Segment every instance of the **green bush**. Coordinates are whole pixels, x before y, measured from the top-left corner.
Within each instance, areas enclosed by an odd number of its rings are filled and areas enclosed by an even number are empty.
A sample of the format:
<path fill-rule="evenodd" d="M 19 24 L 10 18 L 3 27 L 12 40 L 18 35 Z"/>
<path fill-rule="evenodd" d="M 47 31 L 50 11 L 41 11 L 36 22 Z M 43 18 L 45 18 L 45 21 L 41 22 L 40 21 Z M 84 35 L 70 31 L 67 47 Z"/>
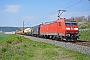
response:
<path fill-rule="evenodd" d="M 27 47 L 26 43 L 25 45 L 24 43 L 23 47 Z"/>
<path fill-rule="evenodd" d="M 7 49 L 6 48 L 2 48 L 2 52 L 6 52 Z"/>
<path fill-rule="evenodd" d="M 78 22 L 79 27 L 80 29 L 84 29 L 88 28 L 88 22 Z"/>
<path fill-rule="evenodd" d="M 12 40 L 9 40 L 5 42 L 8 42 L 6 43 L 12 44 Z"/>
<path fill-rule="evenodd" d="M 22 40 L 21 36 L 18 36 L 17 38 L 21 43 L 22 41 Z"/>

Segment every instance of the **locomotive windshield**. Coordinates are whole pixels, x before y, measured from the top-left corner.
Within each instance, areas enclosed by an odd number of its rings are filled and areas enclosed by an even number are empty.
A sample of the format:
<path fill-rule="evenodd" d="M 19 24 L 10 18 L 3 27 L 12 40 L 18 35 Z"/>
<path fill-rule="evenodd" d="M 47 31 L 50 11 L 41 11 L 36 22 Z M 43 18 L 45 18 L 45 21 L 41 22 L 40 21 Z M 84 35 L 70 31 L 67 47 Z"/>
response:
<path fill-rule="evenodd" d="M 71 22 L 72 27 L 73 26 L 77 26 L 77 23 L 75 22 Z"/>
<path fill-rule="evenodd" d="M 70 22 L 66 22 L 65 24 L 66 26 L 70 26 L 71 25 Z"/>
<path fill-rule="evenodd" d="M 75 22 L 66 22 L 65 25 L 68 26 L 77 26 L 77 23 Z"/>

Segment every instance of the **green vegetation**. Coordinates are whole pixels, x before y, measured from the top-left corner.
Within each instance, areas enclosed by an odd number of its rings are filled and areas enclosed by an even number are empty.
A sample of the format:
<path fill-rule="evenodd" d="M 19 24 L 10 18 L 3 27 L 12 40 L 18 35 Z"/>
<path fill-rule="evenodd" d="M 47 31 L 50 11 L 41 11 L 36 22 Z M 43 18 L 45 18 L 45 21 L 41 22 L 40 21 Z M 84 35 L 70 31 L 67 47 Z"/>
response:
<path fill-rule="evenodd" d="M 0 60 L 90 60 L 90 56 L 85 54 L 83 54 L 79 52 L 68 50 L 65 49 L 57 46 L 54 46 L 54 45 L 41 42 L 37 42 L 29 40 L 28 38 L 24 38 L 22 35 L 22 37 L 15 35 L 10 35 L 8 38 L 3 41 L 0 45 Z"/>
<path fill-rule="evenodd" d="M 80 40 L 89 41 L 90 41 L 90 32 L 80 32 L 80 36 L 81 34 L 80 39 Z"/>
<path fill-rule="evenodd" d="M 73 18 L 77 20 L 78 24 L 80 29 L 86 29 L 90 28 L 90 15 L 86 16 L 88 17 L 83 16 L 71 17 L 72 20 Z"/>
<path fill-rule="evenodd" d="M 80 36 L 81 34 L 80 39 L 80 40 L 89 41 L 90 41 L 90 26 L 89 22 L 79 22 L 79 27 L 82 32 L 80 32 Z"/>
<path fill-rule="evenodd" d="M 88 22 L 82 21 L 84 22 L 78 22 L 78 25 L 80 29 L 84 29 L 88 28 Z"/>
<path fill-rule="evenodd" d="M 90 36 L 89 38 L 90 34 L 90 15 L 86 16 L 88 17 L 83 16 L 71 17 L 72 20 L 73 18 L 77 20 L 80 31 L 83 31 L 81 32 L 80 32 L 80 36 L 81 34 L 80 39 L 80 40 L 89 41 L 90 41 Z"/>
<path fill-rule="evenodd" d="M 88 22 L 88 28 L 90 28 L 90 22 Z"/>
<path fill-rule="evenodd" d="M 0 34 L 0 43 L 4 41 L 6 38 L 10 36 L 10 34 Z"/>

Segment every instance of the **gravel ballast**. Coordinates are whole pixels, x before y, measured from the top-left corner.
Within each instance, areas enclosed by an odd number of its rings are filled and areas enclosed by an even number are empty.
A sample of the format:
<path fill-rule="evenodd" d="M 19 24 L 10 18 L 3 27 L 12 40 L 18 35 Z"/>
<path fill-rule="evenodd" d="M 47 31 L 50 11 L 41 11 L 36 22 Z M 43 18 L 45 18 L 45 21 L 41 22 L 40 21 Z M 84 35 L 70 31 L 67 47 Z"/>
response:
<path fill-rule="evenodd" d="M 62 42 L 57 41 L 53 40 L 46 39 L 33 37 L 31 36 L 23 36 L 30 39 L 31 40 L 39 42 L 43 42 L 55 45 L 55 46 L 59 46 L 67 49 L 77 51 L 85 54 L 90 55 L 90 47 L 83 46 L 70 43 Z"/>

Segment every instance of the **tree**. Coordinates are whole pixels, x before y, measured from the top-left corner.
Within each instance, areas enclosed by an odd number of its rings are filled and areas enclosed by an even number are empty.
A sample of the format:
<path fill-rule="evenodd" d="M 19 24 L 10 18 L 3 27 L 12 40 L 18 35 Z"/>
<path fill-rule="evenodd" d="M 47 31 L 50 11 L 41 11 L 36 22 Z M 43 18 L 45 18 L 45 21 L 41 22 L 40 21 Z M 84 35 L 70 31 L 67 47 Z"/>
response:
<path fill-rule="evenodd" d="M 90 16 L 89 14 L 87 18 L 88 22 L 90 22 Z"/>
<path fill-rule="evenodd" d="M 78 22 L 87 21 L 87 17 L 86 19 L 85 16 L 80 16 L 76 17 L 71 17 L 72 20 L 73 18 L 77 20 Z"/>
<path fill-rule="evenodd" d="M 78 24 L 80 29 L 84 29 L 88 28 L 88 23 L 86 22 L 79 22 Z"/>

